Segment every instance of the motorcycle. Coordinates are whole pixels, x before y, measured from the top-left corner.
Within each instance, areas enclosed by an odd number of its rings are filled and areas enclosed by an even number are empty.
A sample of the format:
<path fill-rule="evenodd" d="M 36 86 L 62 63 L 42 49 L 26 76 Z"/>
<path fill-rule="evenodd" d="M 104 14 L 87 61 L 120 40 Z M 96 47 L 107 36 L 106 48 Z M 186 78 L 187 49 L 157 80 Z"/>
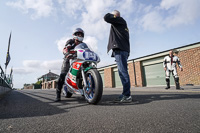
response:
<path fill-rule="evenodd" d="M 97 104 L 101 99 L 103 91 L 103 86 L 102 79 L 97 69 L 97 63 L 101 62 L 99 57 L 95 52 L 91 51 L 85 43 L 82 43 L 78 45 L 71 51 L 69 51 L 69 54 L 73 55 L 70 58 L 70 67 L 68 72 L 65 78 L 64 90 L 65 90 L 66 97 L 69 98 L 74 94 L 79 94 L 85 97 L 86 101 L 91 104 Z"/>

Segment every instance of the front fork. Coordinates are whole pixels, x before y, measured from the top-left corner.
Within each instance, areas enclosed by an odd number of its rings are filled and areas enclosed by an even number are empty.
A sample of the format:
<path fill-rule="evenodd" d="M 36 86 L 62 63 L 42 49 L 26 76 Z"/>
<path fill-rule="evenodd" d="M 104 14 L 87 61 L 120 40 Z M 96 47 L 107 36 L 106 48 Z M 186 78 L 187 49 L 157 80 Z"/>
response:
<path fill-rule="evenodd" d="M 88 89 L 88 87 L 85 75 L 84 70 L 82 68 L 81 72 L 83 79 L 84 87 L 83 88 L 85 92 L 87 87 Z"/>
<path fill-rule="evenodd" d="M 81 73 L 83 78 L 84 88 L 83 86 L 84 92 L 85 92 L 89 95 L 91 92 L 91 77 L 89 74 L 90 79 L 87 81 L 89 81 L 88 84 L 85 76 L 84 70 L 82 68 Z"/>

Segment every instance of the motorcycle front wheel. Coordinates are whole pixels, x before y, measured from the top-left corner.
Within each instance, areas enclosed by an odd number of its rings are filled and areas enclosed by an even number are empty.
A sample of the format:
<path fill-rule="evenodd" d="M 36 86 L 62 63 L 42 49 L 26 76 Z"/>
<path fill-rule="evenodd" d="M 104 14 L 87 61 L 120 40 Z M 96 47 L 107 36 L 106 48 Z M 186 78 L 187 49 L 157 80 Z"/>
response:
<path fill-rule="evenodd" d="M 85 99 L 86 99 L 88 103 L 93 104 L 97 104 L 101 99 L 103 91 L 103 86 L 102 79 L 98 71 L 96 70 L 98 69 L 89 69 L 91 70 L 87 71 L 85 77 L 86 75 L 86 80 L 88 87 L 84 89 L 84 93 Z"/>

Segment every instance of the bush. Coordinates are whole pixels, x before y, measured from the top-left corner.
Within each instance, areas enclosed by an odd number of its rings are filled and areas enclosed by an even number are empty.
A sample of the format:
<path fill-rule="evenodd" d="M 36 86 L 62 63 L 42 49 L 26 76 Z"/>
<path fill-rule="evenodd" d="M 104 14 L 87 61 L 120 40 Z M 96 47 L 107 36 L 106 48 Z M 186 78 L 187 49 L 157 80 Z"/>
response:
<path fill-rule="evenodd" d="M 41 85 L 42 81 L 38 81 L 34 84 Z"/>

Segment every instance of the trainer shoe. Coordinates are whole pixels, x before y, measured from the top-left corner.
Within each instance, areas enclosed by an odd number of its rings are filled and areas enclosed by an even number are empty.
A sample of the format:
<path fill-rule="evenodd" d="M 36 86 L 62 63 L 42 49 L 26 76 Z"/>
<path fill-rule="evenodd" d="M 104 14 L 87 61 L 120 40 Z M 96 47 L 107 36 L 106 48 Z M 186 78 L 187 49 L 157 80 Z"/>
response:
<path fill-rule="evenodd" d="M 132 97 L 130 96 L 123 96 L 125 95 L 121 96 L 114 101 L 124 103 L 131 102 L 132 102 Z"/>

